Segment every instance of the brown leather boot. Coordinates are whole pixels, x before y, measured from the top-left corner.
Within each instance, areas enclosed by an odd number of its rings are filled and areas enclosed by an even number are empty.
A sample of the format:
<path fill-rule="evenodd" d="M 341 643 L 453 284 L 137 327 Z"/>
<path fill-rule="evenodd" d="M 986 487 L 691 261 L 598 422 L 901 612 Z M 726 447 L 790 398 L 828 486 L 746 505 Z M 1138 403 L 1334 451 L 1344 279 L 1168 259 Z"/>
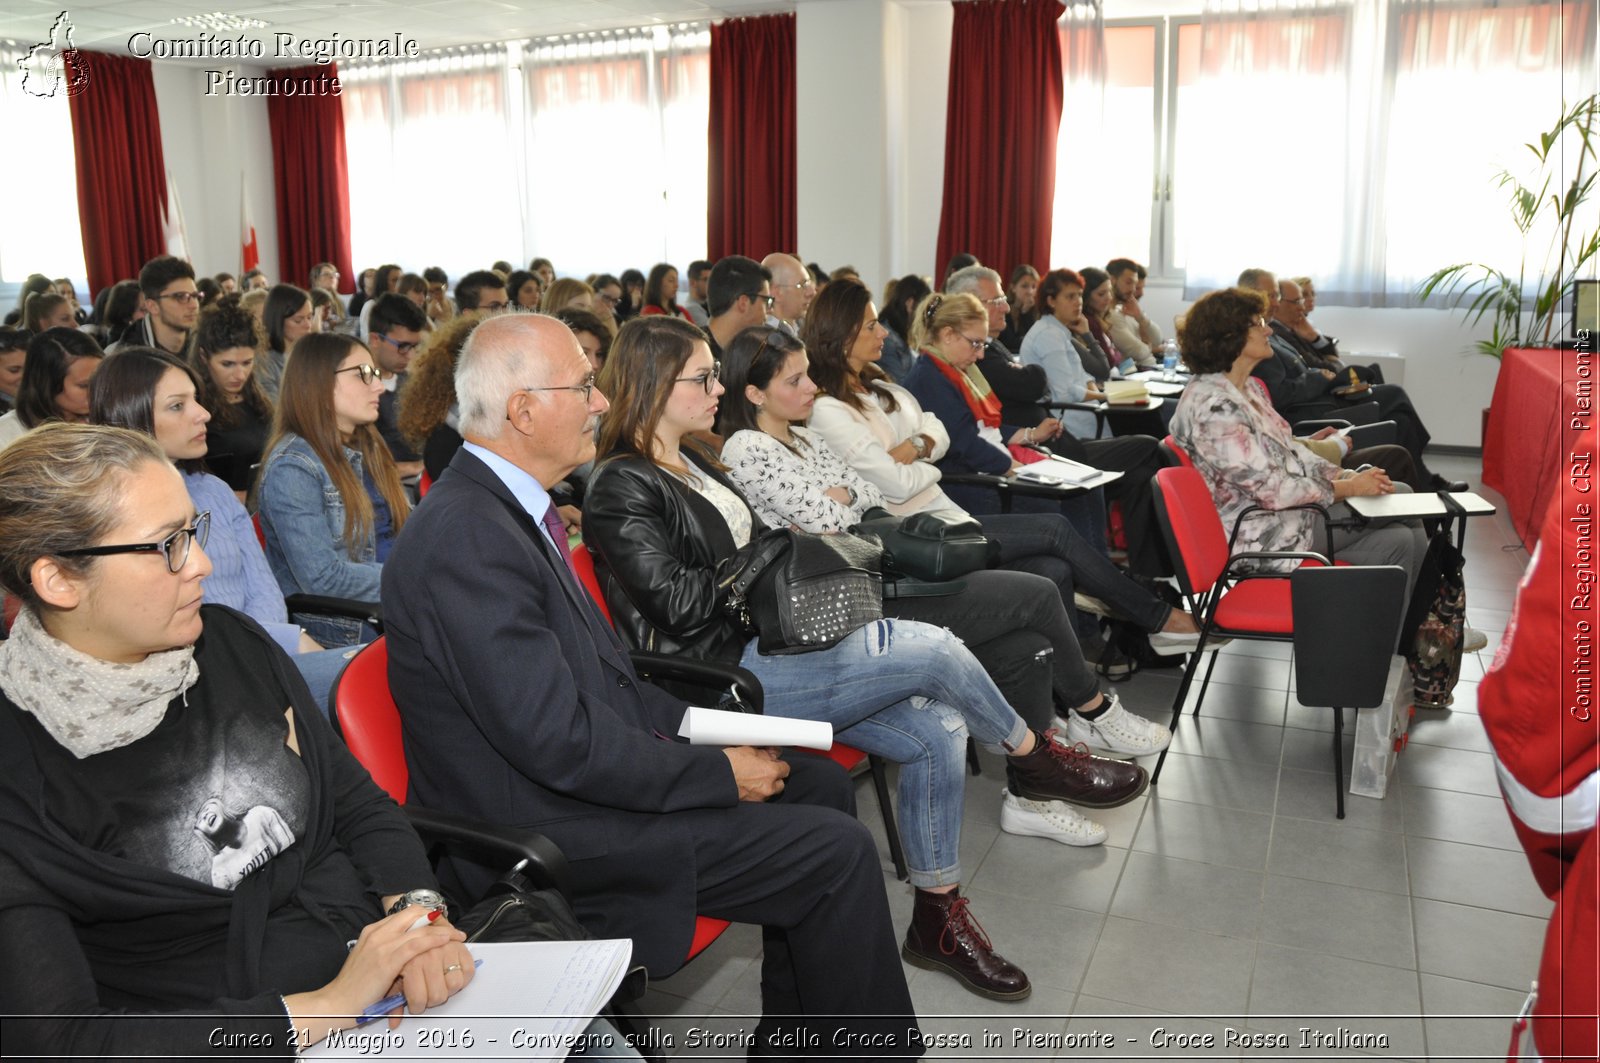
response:
<path fill-rule="evenodd" d="M 1063 745 L 1055 740 L 1056 731 L 1052 729 L 1042 735 L 1034 733 L 1039 740 L 1034 751 L 1025 756 L 1009 756 L 1006 765 L 1009 790 L 1015 795 L 1037 801 L 1058 800 L 1089 808 L 1113 808 L 1130 802 L 1145 791 L 1150 778 L 1144 768 L 1126 761 L 1093 756 L 1083 744 Z"/>
<path fill-rule="evenodd" d="M 969 910 L 969 900 L 960 896 L 959 888 L 943 894 L 917 889 L 912 917 L 902 950 L 903 959 L 915 966 L 949 972 L 977 994 L 1000 1000 L 1019 1000 L 1031 995 L 1031 983 L 1024 972 L 994 951 L 990 941 Z"/>

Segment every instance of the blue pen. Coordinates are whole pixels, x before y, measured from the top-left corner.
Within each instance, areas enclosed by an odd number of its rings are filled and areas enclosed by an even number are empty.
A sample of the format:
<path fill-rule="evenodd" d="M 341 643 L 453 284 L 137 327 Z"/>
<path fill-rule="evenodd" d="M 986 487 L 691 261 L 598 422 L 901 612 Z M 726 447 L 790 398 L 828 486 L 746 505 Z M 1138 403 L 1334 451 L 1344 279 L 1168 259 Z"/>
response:
<path fill-rule="evenodd" d="M 406 998 L 405 993 L 397 993 L 383 999 L 365 1009 L 357 1024 L 358 1028 L 385 1016 L 396 1008 L 405 1004 Z M 484 960 L 475 958 L 474 963 L 475 970 L 482 967 Z"/>

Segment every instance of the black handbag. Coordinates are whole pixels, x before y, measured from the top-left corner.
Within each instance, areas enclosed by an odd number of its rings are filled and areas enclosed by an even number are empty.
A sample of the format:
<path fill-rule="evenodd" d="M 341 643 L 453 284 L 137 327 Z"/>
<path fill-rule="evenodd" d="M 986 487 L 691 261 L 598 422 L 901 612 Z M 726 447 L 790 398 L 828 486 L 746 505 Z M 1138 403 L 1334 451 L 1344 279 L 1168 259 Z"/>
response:
<path fill-rule="evenodd" d="M 590 940 L 593 936 L 579 922 L 565 895 L 555 888 L 538 889 L 519 871 L 513 870 L 494 882 L 482 900 L 465 912 L 455 926 L 467 934 L 467 942 L 491 943 Z M 647 987 L 648 975 L 644 966 L 634 965 L 627 973 L 610 1000 L 607 1011 L 639 999 Z"/>
<path fill-rule="evenodd" d="M 851 534 L 817 535 L 786 529 L 764 531 L 741 571 L 732 580 L 727 608 L 758 633 L 758 652 L 768 655 L 800 653 L 829 648 L 868 623 L 883 619 L 881 572 L 882 551 L 877 544 Z"/>
<path fill-rule="evenodd" d="M 928 581 L 947 581 L 990 567 L 999 548 L 987 538 L 980 523 L 969 516 L 938 512 L 926 512 L 897 517 L 876 506 L 865 513 L 861 522 L 851 529 L 854 533 L 880 541 L 883 549 L 883 571 L 888 578 L 901 575 Z"/>
<path fill-rule="evenodd" d="M 508 942 L 586 940 L 592 937 L 581 925 L 565 896 L 556 889 L 536 889 L 522 873 L 513 871 L 494 882 L 480 901 L 462 915 L 456 926 L 467 934 L 467 941 Z"/>

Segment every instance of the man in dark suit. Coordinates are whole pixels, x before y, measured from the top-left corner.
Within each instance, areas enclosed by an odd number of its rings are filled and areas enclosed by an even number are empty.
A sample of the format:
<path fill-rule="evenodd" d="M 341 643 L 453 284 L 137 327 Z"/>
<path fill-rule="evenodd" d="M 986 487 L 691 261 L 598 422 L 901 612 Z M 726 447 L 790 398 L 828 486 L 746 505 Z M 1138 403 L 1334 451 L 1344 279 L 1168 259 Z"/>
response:
<path fill-rule="evenodd" d="M 901 1050 L 847 1051 L 852 1057 L 903 1054 L 916 1026 L 891 926 L 876 847 L 866 829 L 852 817 L 849 783 L 834 763 L 802 754 L 783 760 L 767 749 L 696 747 L 674 741 L 685 704 L 638 679 L 621 644 L 578 584 L 547 489 L 594 456 L 594 422 L 608 405 L 572 332 L 552 317 L 515 314 L 480 324 L 462 353 L 455 377 L 465 444 L 399 538 L 384 569 L 383 590 L 392 687 L 404 721 L 412 798 L 428 806 L 536 829 L 553 838 L 572 863 L 577 915 L 599 937 L 632 937 L 635 957 L 659 977 L 683 964 L 697 913 L 765 925 L 762 1035 L 777 1031 L 773 1015 L 791 1015 L 821 1038 L 820 1051 L 839 1051 L 830 1041 L 836 1028 L 889 1036 Z"/>

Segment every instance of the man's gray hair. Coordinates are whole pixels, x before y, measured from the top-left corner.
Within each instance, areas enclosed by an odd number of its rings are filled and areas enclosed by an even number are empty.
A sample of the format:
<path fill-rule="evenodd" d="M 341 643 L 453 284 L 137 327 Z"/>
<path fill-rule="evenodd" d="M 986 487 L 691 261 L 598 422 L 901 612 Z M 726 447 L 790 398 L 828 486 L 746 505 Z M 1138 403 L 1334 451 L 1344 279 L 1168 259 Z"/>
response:
<path fill-rule="evenodd" d="M 980 265 L 973 265 L 962 268 L 951 274 L 946 280 L 943 291 L 947 294 L 971 293 L 975 294 L 980 281 L 989 280 L 1003 291 L 1004 283 L 996 270 Z"/>
<path fill-rule="evenodd" d="M 1267 287 L 1265 280 L 1270 277 L 1276 283 L 1276 276 L 1273 271 L 1261 268 L 1249 268 L 1242 271 L 1237 282 L 1237 287 L 1255 290 L 1261 290 Z"/>
<path fill-rule="evenodd" d="M 489 441 L 499 437 L 506 420 L 506 402 L 513 393 L 521 389 L 542 384 L 545 372 L 527 352 L 532 343 L 525 324 L 532 315 L 514 314 L 489 318 L 475 328 L 463 346 L 456 368 L 454 378 L 459 414 L 459 429 L 462 435 Z"/>

